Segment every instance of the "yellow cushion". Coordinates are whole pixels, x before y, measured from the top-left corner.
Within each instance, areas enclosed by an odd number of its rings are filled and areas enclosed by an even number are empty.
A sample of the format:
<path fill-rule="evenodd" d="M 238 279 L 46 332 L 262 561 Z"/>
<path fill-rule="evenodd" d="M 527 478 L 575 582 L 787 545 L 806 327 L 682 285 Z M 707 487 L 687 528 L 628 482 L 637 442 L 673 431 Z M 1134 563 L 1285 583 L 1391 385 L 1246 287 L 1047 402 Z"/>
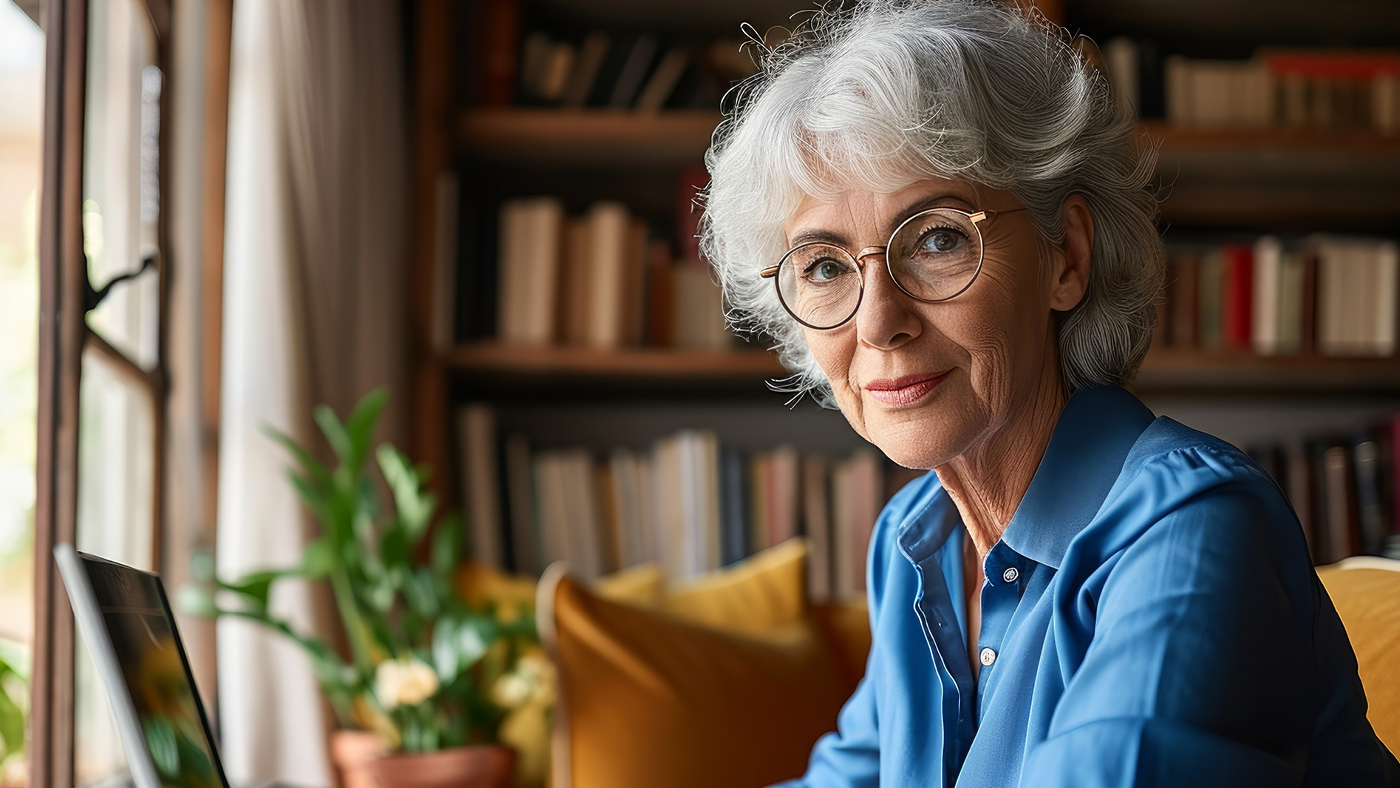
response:
<path fill-rule="evenodd" d="M 820 619 L 809 612 L 805 594 L 806 544 L 799 542 L 774 549 L 668 596 L 661 610 L 651 610 L 603 598 L 565 575 L 561 566 L 552 567 L 541 581 L 538 606 L 541 634 L 559 666 L 559 697 L 555 718 L 554 788 L 759 787 L 802 774 L 816 738 L 835 727 L 837 712 L 855 687 L 859 674 L 848 670 L 842 650 L 833 645 L 835 615 Z"/>
<path fill-rule="evenodd" d="M 808 545 L 803 539 L 792 539 L 764 551 L 731 567 L 714 572 L 665 594 L 663 606 L 665 611 L 685 620 L 723 630 L 762 638 L 785 637 L 792 627 L 802 622 L 807 613 L 806 572 Z"/>
<path fill-rule="evenodd" d="M 625 602 L 651 608 L 659 607 L 663 603 L 665 588 L 664 573 L 660 566 L 654 563 L 646 563 L 620 570 L 596 580 L 593 587 L 594 592 L 603 597 L 614 601 Z"/>
<path fill-rule="evenodd" d="M 1364 559 L 1321 568 L 1318 573 L 1346 629 L 1358 661 L 1359 673 L 1369 704 L 1368 719 L 1380 740 L 1393 752 L 1400 752 L 1400 562 L 1377 559 Z"/>

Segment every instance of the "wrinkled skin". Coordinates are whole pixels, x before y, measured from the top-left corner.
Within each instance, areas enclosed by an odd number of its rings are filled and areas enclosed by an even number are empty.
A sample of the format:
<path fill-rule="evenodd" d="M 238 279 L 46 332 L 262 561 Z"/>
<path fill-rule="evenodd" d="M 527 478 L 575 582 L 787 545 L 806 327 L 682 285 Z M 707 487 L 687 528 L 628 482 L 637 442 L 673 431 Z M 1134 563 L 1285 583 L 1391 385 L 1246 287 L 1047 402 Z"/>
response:
<path fill-rule="evenodd" d="M 904 467 L 935 470 L 956 503 L 981 555 L 999 539 L 1034 474 L 1067 397 L 1059 367 L 1053 313 L 1078 305 L 1086 290 L 1093 236 L 1092 218 L 1084 199 L 1074 195 L 1064 204 L 1065 238 L 1056 245 L 1043 240 L 1026 211 L 993 215 L 980 225 L 986 251 L 980 274 L 967 291 L 943 303 L 923 303 L 906 296 L 892 281 L 880 255 L 864 258 L 864 296 L 855 318 L 834 330 L 806 330 L 806 342 L 830 381 L 838 405 L 855 430 Z M 895 227 L 913 213 L 942 205 L 967 211 L 1020 209 L 1015 195 L 956 180 L 930 178 L 886 194 L 852 188 L 832 200 L 804 199 L 784 225 L 790 246 L 819 233 L 832 238 L 854 254 L 867 247 L 885 245 Z M 947 375 L 926 397 L 905 406 L 883 403 L 866 388 L 872 381 L 948 371 Z"/>

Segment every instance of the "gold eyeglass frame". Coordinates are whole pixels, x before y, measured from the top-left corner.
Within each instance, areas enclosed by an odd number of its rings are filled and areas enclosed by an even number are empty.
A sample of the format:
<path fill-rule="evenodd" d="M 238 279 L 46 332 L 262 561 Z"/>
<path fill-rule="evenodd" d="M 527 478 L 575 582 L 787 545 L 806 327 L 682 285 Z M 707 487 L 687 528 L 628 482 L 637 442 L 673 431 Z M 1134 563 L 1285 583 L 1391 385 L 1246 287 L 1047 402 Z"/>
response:
<path fill-rule="evenodd" d="M 934 207 L 911 215 L 895 228 L 885 246 L 872 246 L 863 248 L 858 254 L 853 255 L 841 246 L 823 241 L 813 241 L 793 247 L 781 258 L 778 264 L 761 270 L 760 277 L 773 280 L 779 301 L 790 316 L 799 323 L 815 330 L 834 330 L 846 324 L 857 314 L 864 296 L 864 258 L 874 255 L 883 255 L 887 272 L 898 289 L 912 299 L 925 303 L 939 303 L 953 299 L 967 291 L 978 278 L 985 258 L 985 239 L 980 228 L 980 222 L 997 215 L 1028 210 L 1025 206 L 1017 208 L 997 210 L 981 210 L 972 212 L 950 207 Z M 908 225 L 931 214 L 947 212 L 962 214 L 969 220 L 978 234 L 979 258 L 976 269 L 965 285 L 955 293 L 944 298 L 928 299 L 912 294 L 894 275 L 887 252 L 895 237 Z M 800 318 L 785 301 L 777 276 L 783 265 L 796 253 L 802 249 L 818 245 L 831 247 L 844 253 L 862 274 L 859 283 L 858 297 L 849 315 L 834 325 L 825 327 L 814 325 Z"/>

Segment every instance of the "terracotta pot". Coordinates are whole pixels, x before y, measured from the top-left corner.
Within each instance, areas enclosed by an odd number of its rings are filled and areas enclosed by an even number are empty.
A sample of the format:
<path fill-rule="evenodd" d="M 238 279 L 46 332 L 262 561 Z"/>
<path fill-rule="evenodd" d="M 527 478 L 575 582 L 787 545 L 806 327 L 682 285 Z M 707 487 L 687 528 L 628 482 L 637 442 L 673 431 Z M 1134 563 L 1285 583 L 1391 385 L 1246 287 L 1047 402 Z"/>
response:
<path fill-rule="evenodd" d="M 513 749 L 499 745 L 476 745 L 418 754 L 398 753 L 375 758 L 366 766 L 377 781 L 379 788 L 509 788 L 514 778 L 516 754 Z"/>
<path fill-rule="evenodd" d="M 331 759 L 335 769 L 338 788 L 379 788 L 378 783 L 368 769 L 368 765 L 372 760 L 385 754 L 385 748 L 380 738 L 375 733 L 353 730 L 337 730 L 332 733 L 330 741 Z"/>

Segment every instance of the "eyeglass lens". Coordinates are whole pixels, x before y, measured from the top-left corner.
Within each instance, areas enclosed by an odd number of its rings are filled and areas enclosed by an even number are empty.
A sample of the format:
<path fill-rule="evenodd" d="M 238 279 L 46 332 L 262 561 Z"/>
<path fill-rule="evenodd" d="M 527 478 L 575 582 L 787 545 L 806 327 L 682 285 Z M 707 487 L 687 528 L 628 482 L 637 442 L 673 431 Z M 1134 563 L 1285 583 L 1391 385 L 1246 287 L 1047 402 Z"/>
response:
<path fill-rule="evenodd" d="M 982 259 L 982 239 L 976 224 L 968 215 L 954 210 L 934 209 L 914 216 L 897 230 L 887 249 L 888 268 L 896 284 L 909 295 L 922 301 L 942 301 L 956 296 L 967 288 L 978 273 Z M 847 250 L 831 245 L 816 243 L 797 247 L 782 260 L 777 275 L 779 295 L 784 307 L 803 324 L 820 329 L 838 327 L 854 314 L 860 303 L 863 279 L 860 268 Z"/>

